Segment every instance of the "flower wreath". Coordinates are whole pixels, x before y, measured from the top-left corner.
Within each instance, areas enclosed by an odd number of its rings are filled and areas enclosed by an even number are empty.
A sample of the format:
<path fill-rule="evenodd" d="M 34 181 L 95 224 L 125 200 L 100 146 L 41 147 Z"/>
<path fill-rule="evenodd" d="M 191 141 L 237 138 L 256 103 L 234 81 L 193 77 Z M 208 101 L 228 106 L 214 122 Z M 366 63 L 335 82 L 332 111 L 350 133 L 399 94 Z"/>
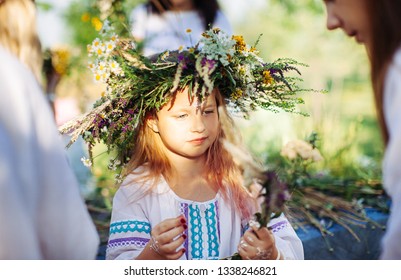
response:
<path fill-rule="evenodd" d="M 188 87 L 191 98 L 196 96 L 201 100 L 217 87 L 226 101 L 229 111 L 247 118 L 250 112 L 260 108 L 276 112 L 281 111 L 296 112 L 296 105 L 304 102 L 297 94 L 304 90 L 299 88 L 296 83 L 303 80 L 298 77 L 286 76 L 287 71 L 300 74 L 296 66 L 306 66 L 291 59 L 279 59 L 273 62 L 265 62 L 259 57 L 256 47 L 258 40 L 252 48 L 246 44 L 242 36 L 229 36 L 218 28 L 207 30 L 197 44 L 185 50 L 167 51 L 153 57 L 143 57 L 132 39 L 119 39 L 106 21 L 100 35 L 103 40 L 96 38 L 88 48 L 89 56 L 95 57 L 94 62 L 89 65 L 96 80 L 105 83 L 106 91 L 95 103 L 93 109 L 60 127 L 60 133 L 71 133 L 71 139 L 68 148 L 80 135 L 89 144 L 90 158 L 85 160 L 87 165 L 91 165 L 93 159 L 91 148 L 98 142 L 104 142 L 109 152 L 114 151 L 109 166 L 110 170 L 123 166 L 129 159 L 123 157 L 125 151 L 130 148 L 136 135 L 136 129 L 148 112 L 159 109 L 168 102 L 177 89 Z"/>

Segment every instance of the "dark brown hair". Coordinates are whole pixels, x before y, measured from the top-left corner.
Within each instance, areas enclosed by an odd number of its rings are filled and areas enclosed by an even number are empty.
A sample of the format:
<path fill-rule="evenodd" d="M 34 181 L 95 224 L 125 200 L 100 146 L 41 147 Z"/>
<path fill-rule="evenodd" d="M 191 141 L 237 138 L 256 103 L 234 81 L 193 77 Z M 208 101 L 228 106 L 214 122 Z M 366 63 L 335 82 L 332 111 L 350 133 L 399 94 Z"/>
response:
<path fill-rule="evenodd" d="M 369 16 L 371 20 L 371 42 L 369 46 L 367 46 L 371 64 L 371 78 L 374 92 L 376 108 L 379 122 L 382 132 L 384 143 L 387 144 L 389 137 L 388 130 L 384 119 L 383 104 L 384 82 L 388 68 L 396 51 L 401 45 L 401 0 L 366 0 Z"/>
<path fill-rule="evenodd" d="M 204 24 L 205 30 L 209 29 L 213 24 L 216 18 L 218 10 L 220 9 L 220 7 L 217 0 L 192 0 L 195 8 L 198 12 Z M 170 0 L 149 0 L 147 4 L 150 9 L 151 13 L 161 13 L 170 10 L 172 6 Z"/>

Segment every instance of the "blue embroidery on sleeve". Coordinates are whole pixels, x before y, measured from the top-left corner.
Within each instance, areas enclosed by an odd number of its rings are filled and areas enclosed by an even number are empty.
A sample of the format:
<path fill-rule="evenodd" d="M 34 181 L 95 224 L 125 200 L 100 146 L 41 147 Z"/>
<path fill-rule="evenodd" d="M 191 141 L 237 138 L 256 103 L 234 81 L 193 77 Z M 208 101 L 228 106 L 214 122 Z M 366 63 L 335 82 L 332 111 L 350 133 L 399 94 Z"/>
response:
<path fill-rule="evenodd" d="M 121 221 L 113 223 L 110 226 L 110 234 L 114 234 L 124 232 L 137 232 L 150 234 L 151 228 L 150 224 L 148 222 L 133 220 L 129 220 L 127 221 Z"/>

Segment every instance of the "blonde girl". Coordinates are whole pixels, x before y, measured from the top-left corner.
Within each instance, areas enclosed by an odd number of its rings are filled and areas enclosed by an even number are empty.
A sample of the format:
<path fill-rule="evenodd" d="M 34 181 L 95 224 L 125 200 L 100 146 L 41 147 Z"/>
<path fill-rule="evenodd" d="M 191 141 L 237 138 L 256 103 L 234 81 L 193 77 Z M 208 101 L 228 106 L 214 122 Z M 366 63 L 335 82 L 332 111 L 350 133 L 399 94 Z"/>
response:
<path fill-rule="evenodd" d="M 238 250 L 243 259 L 266 259 L 287 258 L 292 259 L 303 258 L 302 246 L 294 231 L 284 216 L 272 221 L 272 229 L 253 227 L 246 231 L 247 225 L 255 211 L 254 201 L 244 187 L 240 168 L 235 163 L 230 153 L 224 149 L 222 144 L 227 134 L 233 132 L 222 129 L 219 118 L 230 118 L 226 111 L 222 98 L 218 90 L 213 91 L 203 102 L 198 99 L 190 100 L 187 87 L 177 91 L 173 98 L 159 112 L 151 114 L 140 128 L 129 165 L 127 178 L 117 192 L 114 199 L 109 242 L 107 252 L 107 259 L 218 259 L 232 255 Z"/>
<path fill-rule="evenodd" d="M 105 83 L 107 91 L 90 112 L 61 128 L 61 132 L 72 131 L 72 141 L 81 134 L 91 147 L 101 140 L 113 152 L 110 164 L 111 169 L 123 170 L 116 178 L 122 181 L 114 196 L 109 238 L 106 255 L 106 259 L 150 259 L 171 260 L 216 259 L 227 258 L 238 252 L 242 259 L 303 259 L 302 244 L 284 214 L 270 221 L 269 228 L 252 223 L 256 207 L 255 199 L 248 192 L 242 175 L 247 169 L 233 154 L 229 146 L 242 148 L 231 114 L 244 116 L 259 106 L 268 109 L 281 109 L 292 112 L 298 99 L 295 79 L 287 78 L 286 72 L 296 69 L 293 61 L 281 60 L 276 63 L 265 63 L 257 54 L 255 47 L 248 47 L 241 36 L 230 36 L 218 29 L 212 29 L 205 32 L 198 44 L 184 51 L 164 52 L 151 58 L 143 57 L 129 40 L 117 40 L 115 35 L 106 36 L 105 40 L 96 39 L 88 49 L 97 58 L 91 68 L 96 78 Z M 91 164 L 92 157 L 84 162 Z"/>

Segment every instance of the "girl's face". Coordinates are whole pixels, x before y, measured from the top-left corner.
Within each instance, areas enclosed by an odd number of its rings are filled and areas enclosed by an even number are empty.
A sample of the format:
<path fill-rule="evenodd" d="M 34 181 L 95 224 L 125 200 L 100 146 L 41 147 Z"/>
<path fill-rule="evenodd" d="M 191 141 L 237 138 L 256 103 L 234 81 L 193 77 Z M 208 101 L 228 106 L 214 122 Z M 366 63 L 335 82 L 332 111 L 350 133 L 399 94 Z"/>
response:
<path fill-rule="evenodd" d="M 369 30 L 369 21 L 368 17 L 366 0 L 324 0 L 326 6 L 327 14 L 327 28 L 330 30 L 341 28 L 347 35 L 351 37 L 355 37 L 356 41 L 360 43 L 368 44 L 370 39 Z"/>
<path fill-rule="evenodd" d="M 190 102 L 187 89 L 177 92 L 175 99 L 164 106 L 157 114 L 157 118 L 150 121 L 151 129 L 158 133 L 167 151 L 167 155 L 172 155 L 189 158 L 196 158 L 203 157 L 210 146 L 211 146 L 218 136 L 220 128 L 216 100 L 214 93 L 208 96 L 201 104 L 196 100 Z"/>

